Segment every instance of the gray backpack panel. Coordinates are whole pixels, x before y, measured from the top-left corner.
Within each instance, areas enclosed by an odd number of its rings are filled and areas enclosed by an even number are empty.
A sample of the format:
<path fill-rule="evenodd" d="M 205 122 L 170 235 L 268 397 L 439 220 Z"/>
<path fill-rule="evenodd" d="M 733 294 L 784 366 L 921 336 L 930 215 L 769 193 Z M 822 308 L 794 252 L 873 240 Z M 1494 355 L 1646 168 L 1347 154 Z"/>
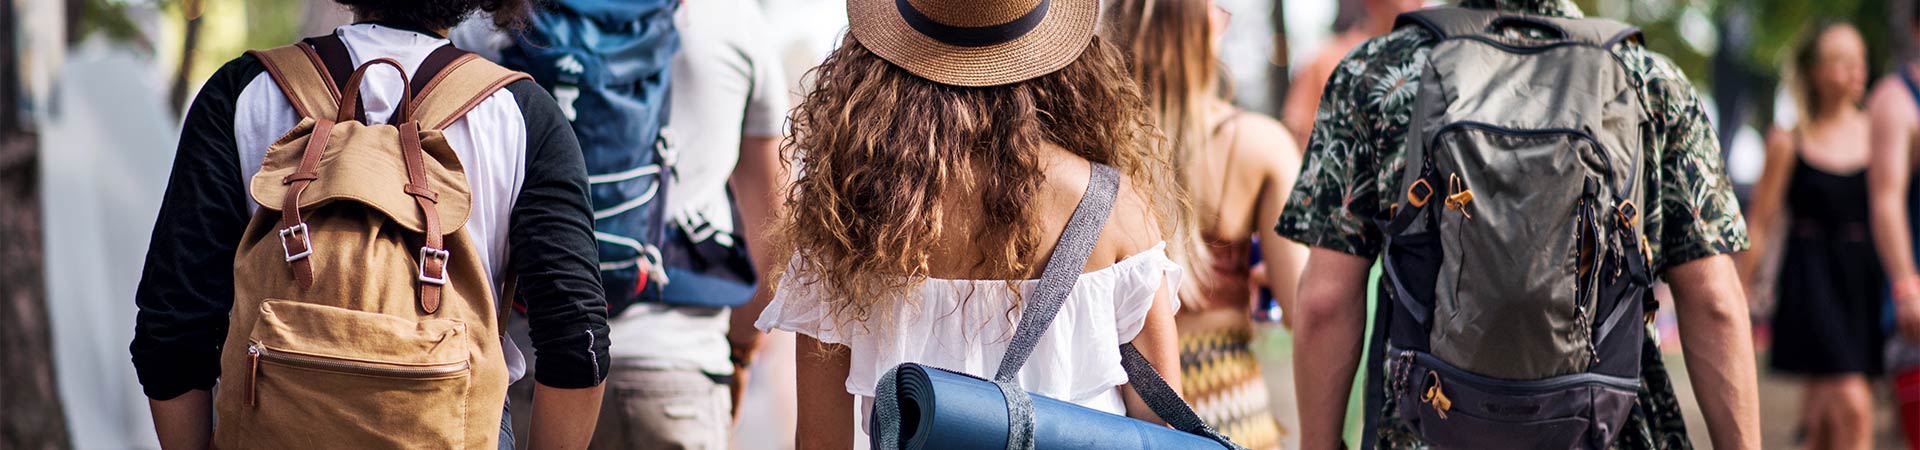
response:
<path fill-rule="evenodd" d="M 1602 448 L 1612 439 L 1633 401 L 1643 327 L 1638 320 L 1649 279 L 1639 206 L 1648 195 L 1641 169 L 1647 127 L 1637 85 L 1609 49 L 1638 32 L 1629 26 L 1609 21 L 1542 17 L 1456 8 L 1435 8 L 1402 15 L 1402 23 L 1424 26 L 1443 38 L 1427 54 L 1411 122 L 1401 199 L 1381 220 L 1388 242 L 1385 264 L 1395 300 L 1390 327 L 1392 386 L 1400 395 L 1402 412 L 1431 443 L 1441 448 Z"/>

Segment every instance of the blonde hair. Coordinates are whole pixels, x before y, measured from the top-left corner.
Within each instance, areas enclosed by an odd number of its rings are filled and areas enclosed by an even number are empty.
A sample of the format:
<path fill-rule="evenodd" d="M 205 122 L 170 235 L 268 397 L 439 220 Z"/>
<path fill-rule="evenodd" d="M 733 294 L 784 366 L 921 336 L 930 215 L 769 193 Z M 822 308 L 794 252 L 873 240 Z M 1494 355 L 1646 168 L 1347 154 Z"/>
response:
<path fill-rule="evenodd" d="M 1157 125 L 1168 138 L 1177 184 L 1182 191 L 1193 187 L 1188 170 L 1200 154 L 1211 147 L 1213 126 L 1209 121 L 1209 107 L 1224 96 L 1223 72 L 1214 44 L 1209 5 L 1205 0 L 1120 0 L 1108 5 L 1101 33 L 1124 50 L 1131 75 L 1139 86 Z M 1208 304 L 1204 295 L 1212 280 L 1203 276 L 1213 259 L 1203 242 L 1193 214 L 1199 211 L 1188 211 L 1180 221 L 1181 227 L 1189 232 L 1169 238 L 1173 258 L 1187 268 L 1180 295 L 1184 308 L 1203 308 Z"/>
<path fill-rule="evenodd" d="M 1797 108 L 1799 118 L 1797 127 L 1812 121 L 1816 115 L 1828 112 L 1819 110 L 1826 102 L 1820 95 L 1810 73 L 1819 62 L 1820 53 L 1819 46 L 1822 39 L 1832 32 L 1842 29 L 1851 29 L 1857 33 L 1858 29 L 1848 22 L 1824 19 L 1814 22 L 1802 30 L 1795 46 L 1791 47 L 1792 52 L 1787 60 L 1787 70 L 1783 71 L 1783 84 L 1787 86 Z"/>

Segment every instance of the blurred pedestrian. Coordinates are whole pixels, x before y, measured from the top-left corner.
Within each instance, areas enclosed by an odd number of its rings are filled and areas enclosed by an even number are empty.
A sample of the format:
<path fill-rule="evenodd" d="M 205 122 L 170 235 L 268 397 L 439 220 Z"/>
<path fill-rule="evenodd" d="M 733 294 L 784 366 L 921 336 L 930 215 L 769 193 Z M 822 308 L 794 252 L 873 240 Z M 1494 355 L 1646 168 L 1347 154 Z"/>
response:
<path fill-rule="evenodd" d="M 1166 256 L 1164 238 L 1179 235 L 1180 201 L 1167 158 L 1118 51 L 1094 34 L 1099 5 L 1093 0 L 998 0 L 985 2 L 852 0 L 849 5 L 850 34 L 814 73 L 818 84 L 790 117 L 798 178 L 789 197 L 783 237 L 793 255 L 758 326 L 797 332 L 800 417 L 796 445 L 802 449 L 847 449 L 865 441 L 866 417 L 881 375 L 905 361 L 988 377 L 1006 353 L 1022 303 L 1091 182 L 1095 163 L 1113 167 L 1125 178 L 1088 265 L 1016 380 L 1028 392 L 1108 412 L 1152 419 L 1155 415 L 1126 385 L 1119 345 L 1132 341 L 1173 386 L 1179 386 L 1173 319 L 1180 268 Z"/>
<path fill-rule="evenodd" d="M 1914 227 L 1920 227 L 1920 185 L 1913 177 L 1920 150 L 1920 63 L 1909 61 L 1875 83 L 1868 97 L 1867 110 L 1871 123 L 1872 160 L 1867 169 L 1873 241 L 1889 284 L 1889 300 L 1898 338 L 1890 342 L 1889 351 L 1899 404 L 1900 422 L 1910 449 L 1920 449 L 1920 364 L 1920 310 L 1920 270 L 1916 270 L 1917 245 Z M 1920 39 L 1920 8 L 1910 8 L 1913 15 L 1908 18 L 1914 39 Z"/>
<path fill-rule="evenodd" d="M 750 326 L 758 310 L 742 309 L 742 317 L 730 317 L 729 306 L 741 304 L 755 294 L 755 280 L 765 267 L 770 240 L 765 234 L 784 184 L 778 152 L 788 102 L 785 81 L 757 3 L 749 0 L 704 0 L 682 3 L 673 17 L 681 48 L 671 61 L 673 115 L 665 130 L 677 150 L 675 187 L 666 196 L 669 226 L 662 244 L 668 280 L 660 287 L 662 302 L 637 303 L 610 320 L 614 365 L 593 445 L 596 449 L 669 448 L 718 450 L 728 448 L 732 419 L 752 346 L 760 334 Z"/>
<path fill-rule="evenodd" d="M 1353 49 L 1369 39 L 1392 31 L 1397 15 L 1422 7 L 1424 0 L 1361 0 L 1363 19 L 1341 30 L 1314 52 L 1306 64 L 1294 72 L 1282 110 L 1283 122 L 1298 142 L 1307 142 L 1316 120 L 1316 111 L 1328 81 L 1342 61 Z"/>
<path fill-rule="evenodd" d="M 1758 403 L 1745 301 L 1729 253 L 1746 248 L 1747 237 L 1703 106 L 1685 76 L 1665 57 L 1646 49 L 1624 24 L 1585 20 L 1572 2 L 1557 0 L 1461 0 L 1454 9 L 1428 10 L 1391 33 L 1362 44 L 1333 71 L 1307 151 L 1305 167 L 1280 221 L 1279 234 L 1313 247 L 1300 283 L 1295 333 L 1295 370 L 1304 449 L 1337 449 L 1355 369 L 1367 368 L 1368 434 L 1361 436 L 1374 448 L 1687 448 L 1680 407 L 1658 349 L 1638 318 L 1654 274 L 1672 285 L 1689 372 L 1716 449 L 1758 449 Z M 1387 253 L 1372 351 L 1363 355 L 1370 270 Z M 1549 380 L 1580 374 L 1586 387 L 1570 394 Z M 1522 62 L 1539 62 L 1524 73 L 1494 73 Z M 1561 80 L 1565 86 L 1513 85 L 1539 79 Z M 1499 298 L 1526 298 L 1528 302 L 1487 303 Z M 1610 312 L 1590 308 L 1600 296 Z M 1547 45 L 1562 53 L 1527 52 Z"/>
<path fill-rule="evenodd" d="M 1226 99 L 1217 53 L 1219 38 L 1231 16 L 1209 0 L 1123 0 L 1107 5 L 1103 36 L 1122 48 L 1149 108 L 1169 143 L 1178 181 L 1186 187 L 1202 245 L 1186 263 L 1194 289 L 1183 295 L 1177 321 L 1185 394 L 1202 417 L 1241 444 L 1253 449 L 1278 449 L 1282 432 L 1270 409 L 1268 387 L 1252 351 L 1254 302 L 1249 262 L 1256 233 L 1260 235 L 1268 274 L 1282 305 L 1289 306 L 1306 249 L 1274 233 L 1274 226 L 1299 169 L 1300 156 L 1288 131 L 1270 117 L 1237 108 Z"/>
<path fill-rule="evenodd" d="M 1810 28 L 1794 50 L 1786 78 L 1803 119 L 1790 130 L 1774 129 L 1767 138 L 1767 166 L 1755 189 L 1749 216 L 1753 248 L 1738 257 L 1742 279 L 1755 279 L 1774 233 L 1788 233 L 1777 283 L 1770 364 L 1774 370 L 1806 377 L 1801 410 L 1806 449 L 1868 449 L 1872 445 L 1873 405 L 1870 378 L 1881 375 L 1886 329 L 1881 313 L 1883 280 L 1870 237 L 1866 171 L 1870 160 L 1869 121 L 1861 106 L 1867 78 L 1865 42 L 1855 27 L 1844 23 L 1823 23 Z"/>
<path fill-rule="evenodd" d="M 596 275 L 587 171 L 578 144 L 558 104 L 534 82 L 454 48 L 444 36 L 460 20 L 484 9 L 502 28 L 520 27 L 529 5 L 520 1 L 344 1 L 359 21 L 293 46 L 239 56 L 215 72 L 190 106 L 135 301 L 141 309 L 131 354 L 153 408 L 156 431 L 164 448 L 204 449 L 215 429 L 221 448 L 263 448 L 292 442 L 350 448 L 439 447 L 512 449 L 514 440 L 504 414 L 506 385 L 526 372 L 526 362 L 500 334 L 499 303 L 515 299 L 525 305 L 540 365 L 532 408 L 534 448 L 582 448 L 590 439 L 608 365 L 605 299 Z"/>

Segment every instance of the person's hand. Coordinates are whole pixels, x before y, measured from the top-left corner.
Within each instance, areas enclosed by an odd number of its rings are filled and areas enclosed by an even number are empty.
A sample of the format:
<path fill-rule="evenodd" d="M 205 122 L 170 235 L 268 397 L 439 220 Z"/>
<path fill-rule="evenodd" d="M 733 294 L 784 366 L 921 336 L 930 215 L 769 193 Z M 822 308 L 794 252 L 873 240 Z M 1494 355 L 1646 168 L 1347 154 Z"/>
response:
<path fill-rule="evenodd" d="M 1893 293 L 1895 309 L 1895 314 L 1900 335 L 1909 342 L 1920 342 L 1920 276 L 1906 276 L 1895 281 L 1893 285 Z"/>

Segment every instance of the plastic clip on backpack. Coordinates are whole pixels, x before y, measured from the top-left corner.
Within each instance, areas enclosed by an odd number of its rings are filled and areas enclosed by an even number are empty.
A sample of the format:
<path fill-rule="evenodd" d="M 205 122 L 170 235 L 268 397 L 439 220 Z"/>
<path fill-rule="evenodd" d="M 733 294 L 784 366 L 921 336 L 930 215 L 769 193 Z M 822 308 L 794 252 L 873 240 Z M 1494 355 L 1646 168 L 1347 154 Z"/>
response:
<path fill-rule="evenodd" d="M 1610 21 L 1555 18 L 1456 8 L 1435 8 L 1401 15 L 1400 24 L 1426 27 L 1441 39 L 1427 55 L 1410 124 L 1403 197 L 1378 220 L 1388 240 L 1383 258 L 1389 294 L 1381 296 L 1388 319 L 1387 387 L 1403 421 L 1429 444 L 1440 449 L 1605 449 L 1619 433 L 1636 400 L 1651 276 L 1640 207 L 1648 193 L 1640 172 L 1646 127 L 1638 86 L 1612 54 L 1611 47 L 1638 36 L 1637 29 Z"/>
<path fill-rule="evenodd" d="M 1073 213 L 1023 311 L 1014 336 L 993 380 L 907 362 L 886 373 L 877 383 L 871 437 L 872 449 L 942 450 L 949 449 L 1094 449 L 1125 450 L 1218 449 L 1245 450 L 1201 420 L 1130 342 L 1119 348 L 1130 385 L 1159 417 L 1173 428 L 1095 410 L 1026 392 L 1013 380 L 1070 294 L 1111 211 L 1120 179 L 1113 167 L 1095 163 L 1087 192 Z"/>
<path fill-rule="evenodd" d="M 333 35 L 254 53 L 302 120 L 267 150 L 260 172 L 251 180 L 251 196 L 260 206 L 245 231 L 236 255 L 234 305 L 221 361 L 223 383 L 217 394 L 216 447 L 236 449 L 350 448 L 495 448 L 508 379 L 493 288 L 464 227 L 470 210 L 470 193 L 462 165 L 441 131 L 494 92 L 525 76 L 446 45 L 429 54 L 409 82 L 399 62 L 382 58 L 354 67 L 344 44 Z M 359 108 L 359 87 L 367 71 L 399 70 L 404 93 L 389 123 L 370 123 Z"/>

